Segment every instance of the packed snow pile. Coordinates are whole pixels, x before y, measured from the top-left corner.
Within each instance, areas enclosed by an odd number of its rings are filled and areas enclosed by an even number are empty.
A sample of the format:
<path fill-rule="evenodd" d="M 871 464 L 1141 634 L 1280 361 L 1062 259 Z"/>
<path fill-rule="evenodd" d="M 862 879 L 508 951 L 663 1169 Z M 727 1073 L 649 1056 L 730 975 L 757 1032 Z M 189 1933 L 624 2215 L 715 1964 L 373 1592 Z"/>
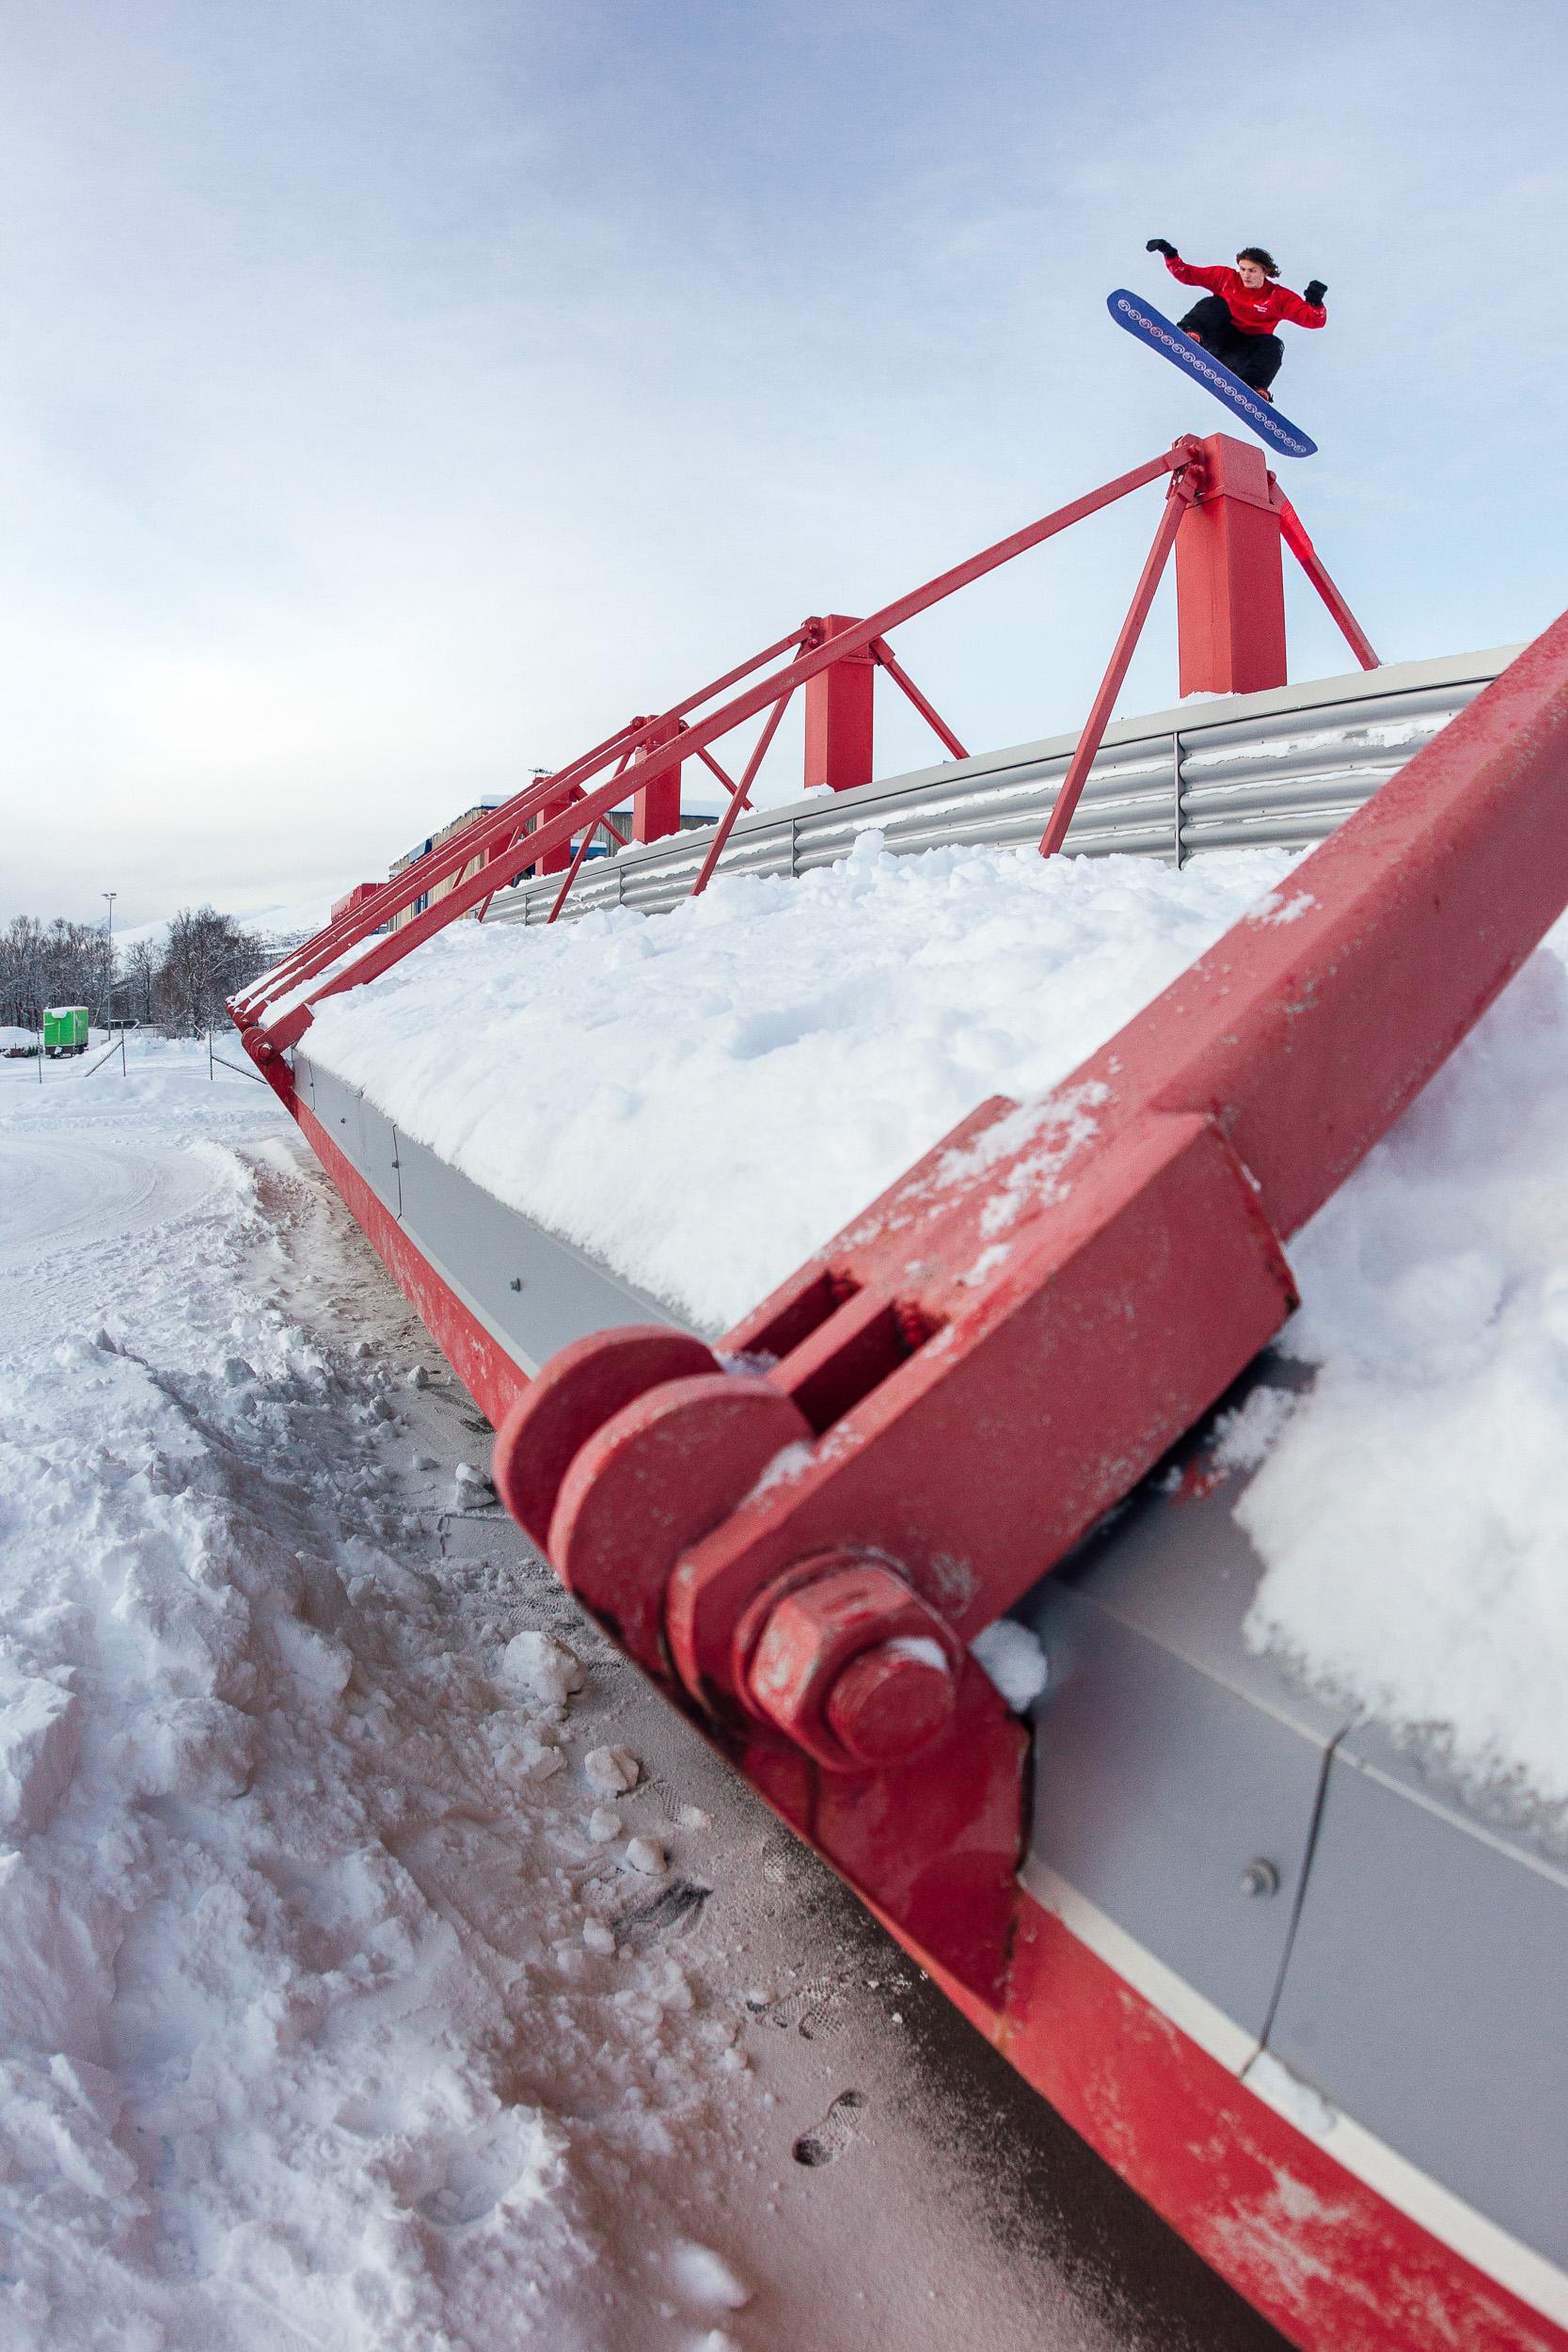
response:
<path fill-rule="evenodd" d="M 721 877 L 705 896 L 657 918 L 613 908 L 556 928 L 454 924 L 370 986 L 323 1000 L 304 1048 L 315 1061 L 361 1089 L 401 1126 L 513 1206 L 594 1253 L 715 1333 L 735 1321 L 987 1095 L 1042 1093 L 1183 968 L 1290 866 L 1283 852 L 1219 853 L 1176 875 L 1132 858 L 1051 860 L 970 847 L 895 857 L 868 831 L 843 863 L 794 880 Z"/>
<path fill-rule="evenodd" d="M 644 2176 L 710 2170 L 714 2089 L 740 2065 L 733 2023 L 705 2015 L 680 1950 L 632 1927 L 671 1885 L 668 1845 L 636 1834 L 637 1757 L 574 1736 L 588 1668 L 470 1564 L 471 1600 L 408 1504 L 408 1447 L 393 1368 L 334 1360 L 278 1308 L 286 1232 L 309 1208 L 274 1098 L 241 1077 L 210 1087 L 204 1049 L 150 1048 L 135 1079 L 7 1081 L 0 1113 L 0 2209 L 8 2352 L 274 2352 L 274 2347 L 510 2346 L 695 2345 L 746 2296 L 715 2251 L 651 2220 Z M 479 1477 L 451 1504 L 477 1507 Z"/>
<path fill-rule="evenodd" d="M 1560 926 L 1381 1146 L 1291 1248 L 1305 1305 L 1286 1334 L 1287 1348 L 1321 1368 L 1307 1401 L 1287 1418 L 1238 1515 L 1268 1566 L 1249 1623 L 1249 1639 L 1297 1659 L 1314 1679 L 1392 1723 L 1435 1731 L 1469 1772 L 1522 1781 L 1551 1803 L 1568 1802 L 1568 930 Z"/>
<path fill-rule="evenodd" d="M 1132 859 L 1055 860 L 965 847 L 893 858 L 870 834 L 843 865 L 793 882 L 733 877 L 668 916 L 609 910 L 555 929 L 454 925 L 373 985 L 323 1003 L 306 1050 L 491 1191 L 718 1330 L 737 1317 L 990 1092 L 1036 1097 L 1057 1082 L 1284 875 L 1293 860 L 1275 850 L 1216 853 L 1180 870 Z M 1307 1303 L 1288 1343 L 1322 1367 L 1313 1391 L 1284 1426 L 1244 1508 L 1267 1570 L 1248 1630 L 1308 1676 L 1397 1724 L 1437 1728 L 1470 1773 L 1522 1777 L 1544 1797 L 1567 1797 L 1568 1484 L 1568 990 L 1562 937 L 1541 952 L 1388 1140 L 1292 1248 Z"/>

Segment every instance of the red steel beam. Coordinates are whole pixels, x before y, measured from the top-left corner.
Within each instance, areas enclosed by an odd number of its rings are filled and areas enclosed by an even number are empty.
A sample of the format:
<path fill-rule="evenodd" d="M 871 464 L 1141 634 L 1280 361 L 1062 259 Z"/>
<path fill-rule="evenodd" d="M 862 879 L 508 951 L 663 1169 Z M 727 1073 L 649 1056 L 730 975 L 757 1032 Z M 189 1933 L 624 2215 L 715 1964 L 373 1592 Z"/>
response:
<path fill-rule="evenodd" d="M 591 826 L 585 826 L 581 840 L 562 880 L 547 918 L 547 924 L 553 924 L 560 914 L 589 851 L 594 829 Z"/>
<path fill-rule="evenodd" d="M 1320 2352 L 1405 2352 L 1426 2331 L 1468 2352 L 1568 2352 L 1568 2334 L 1340 2165 L 1321 2138 L 1303 2135 L 1014 1882 L 1021 1801 L 994 1730 L 984 1747 L 1004 1907 L 975 1883 L 977 1796 L 985 1785 L 973 1758 L 938 1756 L 923 1791 L 903 1772 L 895 1788 L 882 1776 L 835 1807 L 819 1805 L 820 1791 L 782 1773 L 780 1755 L 756 1750 L 741 1763 L 784 1818 L 842 1870 L 878 1833 L 878 1806 L 902 1812 L 921 1793 L 927 1833 L 956 1827 L 957 1867 L 944 1875 L 940 1855 L 908 1895 L 911 1913 L 942 1894 L 957 1914 L 978 1914 L 999 1955 L 988 1994 L 955 1978 L 904 1919 L 875 1900 L 876 1866 L 859 1876 L 860 1890 L 903 1945 L 1002 2054 L 1195 2249 L 1294 2343 Z M 302 1104 L 294 1113 L 328 1174 L 483 1411 L 498 1425 L 528 1386 L 520 1369 L 473 1316 Z M 671 1377 L 705 1360 L 701 1344 L 663 1331 L 657 1350 Z M 951 1933 L 939 1919 L 934 1941 L 950 1949 Z M 1281 2178 L 1308 2193 L 1282 2200 Z"/>
<path fill-rule="evenodd" d="M 1060 850 L 1085 785 L 1100 750 L 1103 734 L 1178 533 L 1195 494 L 1190 473 L 1174 475 L 1164 511 L 1131 605 L 1096 698 L 1062 783 L 1039 846 L 1041 856 L 1050 857 Z"/>
<path fill-rule="evenodd" d="M 921 1782 L 908 1772 L 839 1784 L 838 1802 L 784 1768 L 779 1751 L 752 1750 L 739 1761 L 780 1815 L 842 1870 L 871 1850 L 854 1883 L 905 1947 L 1010 2062 L 1194 2249 L 1295 2344 L 1322 2352 L 1403 2352 L 1428 2333 L 1469 2352 L 1568 2352 L 1568 2333 L 1336 2161 L 1335 2143 L 1302 2134 L 1015 1883 L 1022 1797 L 1014 1766 L 1022 1727 L 1005 1723 L 985 1731 L 981 1756 L 938 1752 Z M 486 1332 L 302 1104 L 298 1122 L 370 1239 L 486 1416 L 500 1423 L 528 1386 L 520 1368 Z M 931 1839 L 952 1833 L 953 1856 L 932 1851 L 925 1873 L 905 1882 L 901 1909 L 877 1901 L 877 1840 L 913 1803 Z M 953 1950 L 953 1918 L 975 1919 L 993 1944 L 991 1969 L 972 1947 L 958 1979 L 930 1947 Z M 705 1361 L 702 1344 L 667 1330 L 657 1335 L 657 1351 L 671 1377 Z M 994 1886 L 976 1877 L 988 1849 L 977 1823 L 990 1820 Z M 1304 2193 L 1281 2199 L 1282 2178 Z M 928 1941 L 910 1923 L 923 1912 Z M 930 1920 L 942 1901 L 953 1916 Z"/>
<path fill-rule="evenodd" d="M 521 837 L 527 818 L 537 812 L 566 778 L 591 771 L 612 755 L 627 732 L 624 726 L 566 771 L 538 779 L 498 810 L 477 818 L 437 850 L 388 880 L 365 904 L 300 944 L 276 966 L 230 1001 L 230 1014 L 242 1028 L 255 1020 L 261 1007 L 298 987 L 406 907 L 433 883 L 462 868 L 476 852 Z"/>
<path fill-rule="evenodd" d="M 835 792 L 853 789 L 871 781 L 874 771 L 874 709 L 875 659 L 870 643 L 834 662 L 813 678 L 805 693 L 803 739 L 803 787 L 806 791 L 825 787 Z M 832 613 L 814 617 L 812 625 L 815 642 L 837 640 L 858 625 L 855 616 Z"/>
<path fill-rule="evenodd" d="M 738 787 L 707 748 L 704 748 L 698 755 L 732 798 L 737 793 Z"/>

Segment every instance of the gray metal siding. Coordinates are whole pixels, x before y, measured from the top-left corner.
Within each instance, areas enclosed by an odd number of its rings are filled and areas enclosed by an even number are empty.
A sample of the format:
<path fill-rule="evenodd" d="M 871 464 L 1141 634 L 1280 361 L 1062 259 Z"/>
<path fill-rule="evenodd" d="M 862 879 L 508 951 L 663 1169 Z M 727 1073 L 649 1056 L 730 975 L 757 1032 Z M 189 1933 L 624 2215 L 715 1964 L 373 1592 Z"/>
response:
<path fill-rule="evenodd" d="M 1508 1817 L 1435 1778 L 1431 1756 L 1301 1689 L 1274 1659 L 1249 1649 L 1243 1629 L 1262 1569 L 1234 1514 L 1252 1470 L 1218 1470 L 1210 1429 L 1183 1442 L 1175 1476 L 1148 1481 L 1075 1557 L 1042 1581 L 1015 1612 L 1043 1641 L 1052 1674 L 1036 1705 L 1032 1855 L 1363 2128 L 1549 2261 L 1568 2263 L 1568 2204 L 1561 2192 L 1563 2118 L 1568 2112 L 1568 1832 L 1517 1805 Z M 1301 1389 L 1309 1376 L 1269 1354 L 1247 1378 Z M 1255 1856 L 1275 1867 L 1275 1893 L 1245 1895 L 1241 1873 Z"/>
<path fill-rule="evenodd" d="M 1242 697 L 1225 698 L 1113 725 L 1092 769 L 1066 840 L 1072 854 L 1130 854 L 1180 861 L 1207 850 L 1268 843 L 1304 849 L 1326 836 L 1476 696 L 1517 649 L 1505 648 Z M 815 794 L 779 807 L 752 811 L 738 819 L 721 860 L 723 874 L 793 877 L 843 859 L 860 833 L 875 826 L 896 854 L 966 843 L 1022 847 L 1038 842 L 1077 740 L 1065 737 L 975 756 L 833 795 Z M 706 828 L 595 860 L 579 877 L 565 910 L 572 916 L 619 903 L 647 914 L 665 911 L 689 894 L 709 844 Z M 561 885 L 554 876 L 497 896 L 486 920 L 546 922 Z"/>
<path fill-rule="evenodd" d="M 531 1377 L 559 1349 L 590 1332 L 623 1324 L 656 1322 L 682 1327 L 668 1307 L 571 1243 L 536 1226 L 394 1125 L 357 1090 L 296 1052 L 293 1064 L 298 1088 L 327 1133 L 448 1285 Z"/>
<path fill-rule="evenodd" d="M 1568 2110 L 1568 1869 L 1487 1829 L 1461 1805 L 1439 1795 L 1378 1729 L 1367 1725 L 1339 1744 L 1331 1762 L 1321 1825 L 1269 2046 L 1282 2061 L 1388 2144 L 1549 2260 L 1568 2266 L 1568 2198 L 1564 2194 L 1564 2122 Z"/>

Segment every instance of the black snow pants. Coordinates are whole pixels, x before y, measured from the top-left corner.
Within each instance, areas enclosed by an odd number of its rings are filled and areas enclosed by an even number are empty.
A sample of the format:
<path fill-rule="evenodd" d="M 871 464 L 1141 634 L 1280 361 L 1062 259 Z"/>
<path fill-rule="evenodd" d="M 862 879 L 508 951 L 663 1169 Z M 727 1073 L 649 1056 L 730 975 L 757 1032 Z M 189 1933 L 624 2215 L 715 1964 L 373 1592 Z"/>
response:
<path fill-rule="evenodd" d="M 1199 300 L 1179 323 L 1183 330 L 1196 331 L 1204 349 L 1254 389 L 1267 389 L 1275 377 L 1285 354 L 1278 336 L 1247 334 L 1237 328 L 1223 296 L 1213 294 Z"/>

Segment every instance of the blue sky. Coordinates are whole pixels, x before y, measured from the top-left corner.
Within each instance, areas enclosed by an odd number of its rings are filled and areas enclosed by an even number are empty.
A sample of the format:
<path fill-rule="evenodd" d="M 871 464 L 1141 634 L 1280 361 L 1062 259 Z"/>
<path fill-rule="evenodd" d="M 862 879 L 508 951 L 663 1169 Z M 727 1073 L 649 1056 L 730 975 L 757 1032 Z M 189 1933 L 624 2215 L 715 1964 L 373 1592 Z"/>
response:
<path fill-rule="evenodd" d="M 1323 445 L 1287 487 L 1386 658 L 1458 651 L 1534 634 L 1568 601 L 1568 477 L 1559 442 L 1568 337 L 1560 301 L 1568 180 L 1560 120 L 1568 27 L 1547 5 L 1169 8 L 997 5 L 721 6 L 397 0 L 14 0 L 0 18 L 0 592 L 6 657 L 0 731 L 7 818 L 0 910 L 97 914 L 110 886 L 128 923 L 205 898 L 238 907 L 299 897 L 371 874 L 427 826 L 681 692 L 814 610 L 863 611 L 1222 412 L 1113 329 L 1102 301 L 1117 282 L 1180 300 L 1143 245 L 1161 232 L 1196 260 L 1267 242 L 1292 283 L 1329 281 L 1330 330 L 1290 339 L 1280 402 Z M 909 629 L 898 650 L 974 748 L 1075 726 L 1090 698 L 1157 516 L 1151 490 Z M 1129 711 L 1174 700 L 1173 624 L 1159 611 L 1122 699 Z M 1343 669 L 1338 642 L 1304 593 L 1291 609 L 1294 675 Z M 924 738 L 888 711 L 888 764 L 925 758 Z"/>

